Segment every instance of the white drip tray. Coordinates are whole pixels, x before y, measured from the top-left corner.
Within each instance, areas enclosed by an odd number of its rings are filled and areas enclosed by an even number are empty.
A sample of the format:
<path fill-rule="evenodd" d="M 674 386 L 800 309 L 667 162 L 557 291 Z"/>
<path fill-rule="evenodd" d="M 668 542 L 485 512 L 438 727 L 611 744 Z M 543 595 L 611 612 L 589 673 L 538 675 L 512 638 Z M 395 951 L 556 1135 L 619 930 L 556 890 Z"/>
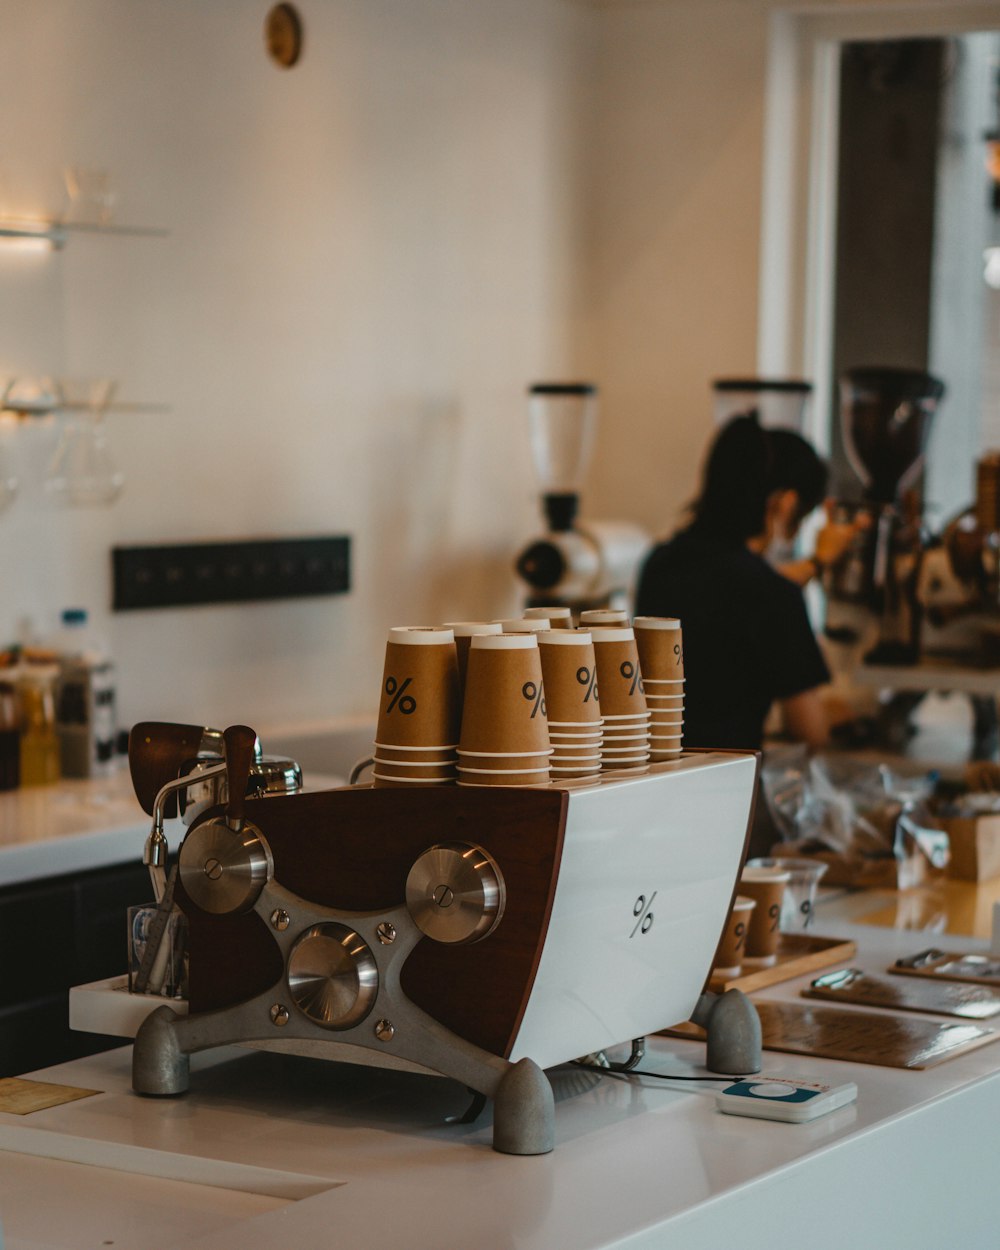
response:
<path fill-rule="evenodd" d="M 71 988 L 69 996 L 69 1023 L 72 1030 L 131 1038 L 135 1036 L 144 1019 L 160 1006 L 166 1005 L 179 1015 L 186 1015 L 188 1011 L 187 1001 L 161 997 L 156 995 L 134 995 L 129 993 L 127 974 Z"/>

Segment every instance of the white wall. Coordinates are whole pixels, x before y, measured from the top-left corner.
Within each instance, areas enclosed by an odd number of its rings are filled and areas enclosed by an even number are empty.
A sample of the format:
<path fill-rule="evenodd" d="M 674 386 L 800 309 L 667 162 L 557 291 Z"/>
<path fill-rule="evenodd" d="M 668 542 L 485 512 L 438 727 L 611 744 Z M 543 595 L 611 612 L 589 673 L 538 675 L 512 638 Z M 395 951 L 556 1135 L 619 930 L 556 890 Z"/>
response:
<path fill-rule="evenodd" d="M 0 521 L 0 639 L 27 613 L 45 625 L 69 602 L 97 609 L 121 664 L 122 718 L 159 717 L 269 725 L 363 713 L 373 708 L 386 624 L 503 613 L 518 600 L 510 559 L 538 522 L 524 426 L 524 384 L 542 376 L 585 374 L 602 386 L 602 423 L 584 512 L 671 530 L 692 490 L 711 425 L 709 380 L 722 373 L 755 372 L 764 99 L 771 0 L 300 0 L 308 37 L 302 65 L 283 73 L 264 60 L 259 27 L 266 5 L 236 0 L 7 0 L 0 11 L 0 162 L 11 199 L 39 209 L 58 207 L 60 168 L 74 162 L 111 169 L 120 192 L 120 218 L 170 227 L 168 241 L 81 240 L 48 261 L 0 256 L 0 371 L 112 372 L 130 397 L 170 402 L 170 416 L 112 418 L 128 492 L 109 512 L 59 514 L 28 492 Z M 345 598 L 110 616 L 109 547 L 115 543 L 344 531 L 354 535 L 355 590 Z M 36 463 L 51 432 L 31 431 Z"/>
<path fill-rule="evenodd" d="M 42 258 L 0 255 L 0 374 L 112 375 L 122 380 L 121 397 L 169 403 L 169 416 L 109 416 L 128 489 L 112 509 L 57 511 L 39 488 L 56 423 L 34 426 L 19 438 L 27 480 L 16 504 L 0 518 L 0 641 L 12 637 L 25 615 L 44 633 L 64 605 L 86 605 L 110 638 L 119 664 L 122 723 L 145 717 L 270 725 L 366 712 L 375 705 L 385 627 L 392 623 L 501 615 L 517 602 L 511 557 L 538 524 L 525 430 L 525 384 L 573 372 L 583 103 L 595 14 L 566 0 L 303 0 L 306 52 L 298 68 L 282 72 L 265 58 L 260 26 L 268 5 L 229 0 L 9 0 L 0 11 L 1 198 L 6 208 L 48 213 L 61 207 L 61 169 L 71 163 L 108 169 L 119 192 L 118 220 L 170 228 L 168 240 L 74 239 L 63 253 Z M 110 614 L 110 546 L 120 544 L 324 533 L 352 535 L 354 589 L 349 596 L 237 607 Z"/>

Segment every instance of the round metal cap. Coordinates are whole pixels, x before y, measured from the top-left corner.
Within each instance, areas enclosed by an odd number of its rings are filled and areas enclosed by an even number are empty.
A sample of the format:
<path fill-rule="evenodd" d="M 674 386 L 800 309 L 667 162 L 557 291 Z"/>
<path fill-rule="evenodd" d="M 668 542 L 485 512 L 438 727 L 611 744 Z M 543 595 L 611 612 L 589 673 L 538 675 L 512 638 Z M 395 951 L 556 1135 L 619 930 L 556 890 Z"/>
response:
<path fill-rule="evenodd" d="M 185 890 L 194 903 L 207 912 L 219 915 L 250 909 L 273 872 L 273 863 L 270 851 L 259 830 L 247 821 L 240 832 L 234 832 L 221 818 L 202 823 L 189 832 L 181 846 L 179 856 L 179 874 Z"/>
<path fill-rule="evenodd" d="M 463 843 L 445 843 L 433 846 L 421 854 L 410 869 L 406 884 L 406 903 L 413 920 L 425 935 L 443 943 L 465 943 L 480 940 L 494 930 L 502 917 L 506 894 L 504 880 L 498 865 L 481 847 Z"/>
<path fill-rule="evenodd" d="M 328 922 L 310 927 L 296 941 L 289 956 L 287 977 L 290 992 L 297 1006 L 309 1018 L 323 1027 L 338 1030 L 348 1029 L 363 1020 L 372 1008 L 378 991 L 379 979 L 377 967 L 372 951 L 357 933 L 343 924 Z"/>

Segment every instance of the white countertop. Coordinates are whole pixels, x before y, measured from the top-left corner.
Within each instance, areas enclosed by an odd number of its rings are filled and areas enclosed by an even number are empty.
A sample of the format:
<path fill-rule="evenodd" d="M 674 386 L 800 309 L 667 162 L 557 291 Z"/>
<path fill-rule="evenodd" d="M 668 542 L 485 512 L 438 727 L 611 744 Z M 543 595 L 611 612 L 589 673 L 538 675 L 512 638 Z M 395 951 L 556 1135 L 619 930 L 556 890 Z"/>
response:
<path fill-rule="evenodd" d="M 923 1071 L 907 1071 L 764 1053 L 764 1073 L 859 1085 L 859 1101 L 810 1124 L 792 1125 L 720 1115 L 709 1097 L 636 1079 L 624 1081 L 569 1067 L 550 1072 L 556 1095 L 556 1150 L 543 1158 L 508 1157 L 490 1150 L 489 1111 L 476 1126 L 448 1126 L 442 1120 L 464 1110 L 468 1095 L 453 1081 L 233 1049 L 193 1057 L 191 1092 L 177 1100 L 141 1099 L 130 1092 L 129 1047 L 50 1069 L 39 1078 L 97 1089 L 100 1095 L 22 1117 L 0 1113 L 0 1149 L 17 1152 L 0 1164 L 0 1212 L 9 1250 L 69 1250 L 114 1242 L 115 1250 L 187 1246 L 201 1250 L 313 1249 L 385 1245 L 397 1250 L 563 1250 L 598 1250 L 603 1247 L 768 1250 L 794 1239 L 813 1250 L 995 1247 L 1000 1237 L 990 1219 L 1000 1178 L 1000 1045 L 991 1044 Z M 856 965 L 881 972 L 893 958 L 927 946 L 926 935 L 856 927 L 839 930 L 859 942 Z M 705 1050 L 699 1043 L 653 1037 L 643 1069 L 696 1072 Z M 795 998 L 808 977 L 763 992 L 762 997 Z M 934 935 L 934 943 L 953 949 L 976 949 L 972 940 Z"/>
<path fill-rule="evenodd" d="M 128 862 L 139 862 L 151 822 L 135 797 L 126 761 L 120 760 L 108 776 L 84 780 L 63 780 L 54 785 L 26 787 L 0 793 L 0 887 Z M 342 784 L 339 778 L 309 772 L 304 779 L 305 789 L 323 789 Z M 166 831 L 171 847 L 177 849 L 185 829 L 180 820 L 167 821 Z"/>

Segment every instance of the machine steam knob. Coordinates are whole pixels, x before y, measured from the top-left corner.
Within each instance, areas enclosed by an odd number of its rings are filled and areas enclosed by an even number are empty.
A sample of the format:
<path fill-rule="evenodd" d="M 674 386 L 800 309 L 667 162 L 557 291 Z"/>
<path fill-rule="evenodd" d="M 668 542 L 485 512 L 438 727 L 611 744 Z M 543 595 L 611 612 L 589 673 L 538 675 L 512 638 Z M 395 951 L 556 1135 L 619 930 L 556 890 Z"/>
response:
<path fill-rule="evenodd" d="M 273 860 L 269 849 L 259 830 L 247 821 L 237 833 L 223 819 L 213 819 L 198 825 L 190 831 L 181 846 L 179 854 L 179 875 L 187 894 L 198 907 L 211 914 L 222 915 L 249 910 L 256 901 L 264 885 L 273 876 Z"/>
<path fill-rule="evenodd" d="M 414 922 L 423 933 L 434 940 L 449 944 L 474 942 L 488 936 L 501 920 L 506 901 L 506 888 L 500 868 L 488 853 L 478 846 L 455 842 L 438 844 L 425 850 L 412 865 L 406 881 L 406 903 Z"/>
<path fill-rule="evenodd" d="M 298 1008 L 309 1018 L 325 1028 L 340 1030 L 348 1029 L 361 1022 L 370 1012 L 378 993 L 379 974 L 372 950 L 357 932 L 340 923 L 325 922 L 310 927 L 297 938 L 289 956 L 287 975 L 289 990 Z"/>

